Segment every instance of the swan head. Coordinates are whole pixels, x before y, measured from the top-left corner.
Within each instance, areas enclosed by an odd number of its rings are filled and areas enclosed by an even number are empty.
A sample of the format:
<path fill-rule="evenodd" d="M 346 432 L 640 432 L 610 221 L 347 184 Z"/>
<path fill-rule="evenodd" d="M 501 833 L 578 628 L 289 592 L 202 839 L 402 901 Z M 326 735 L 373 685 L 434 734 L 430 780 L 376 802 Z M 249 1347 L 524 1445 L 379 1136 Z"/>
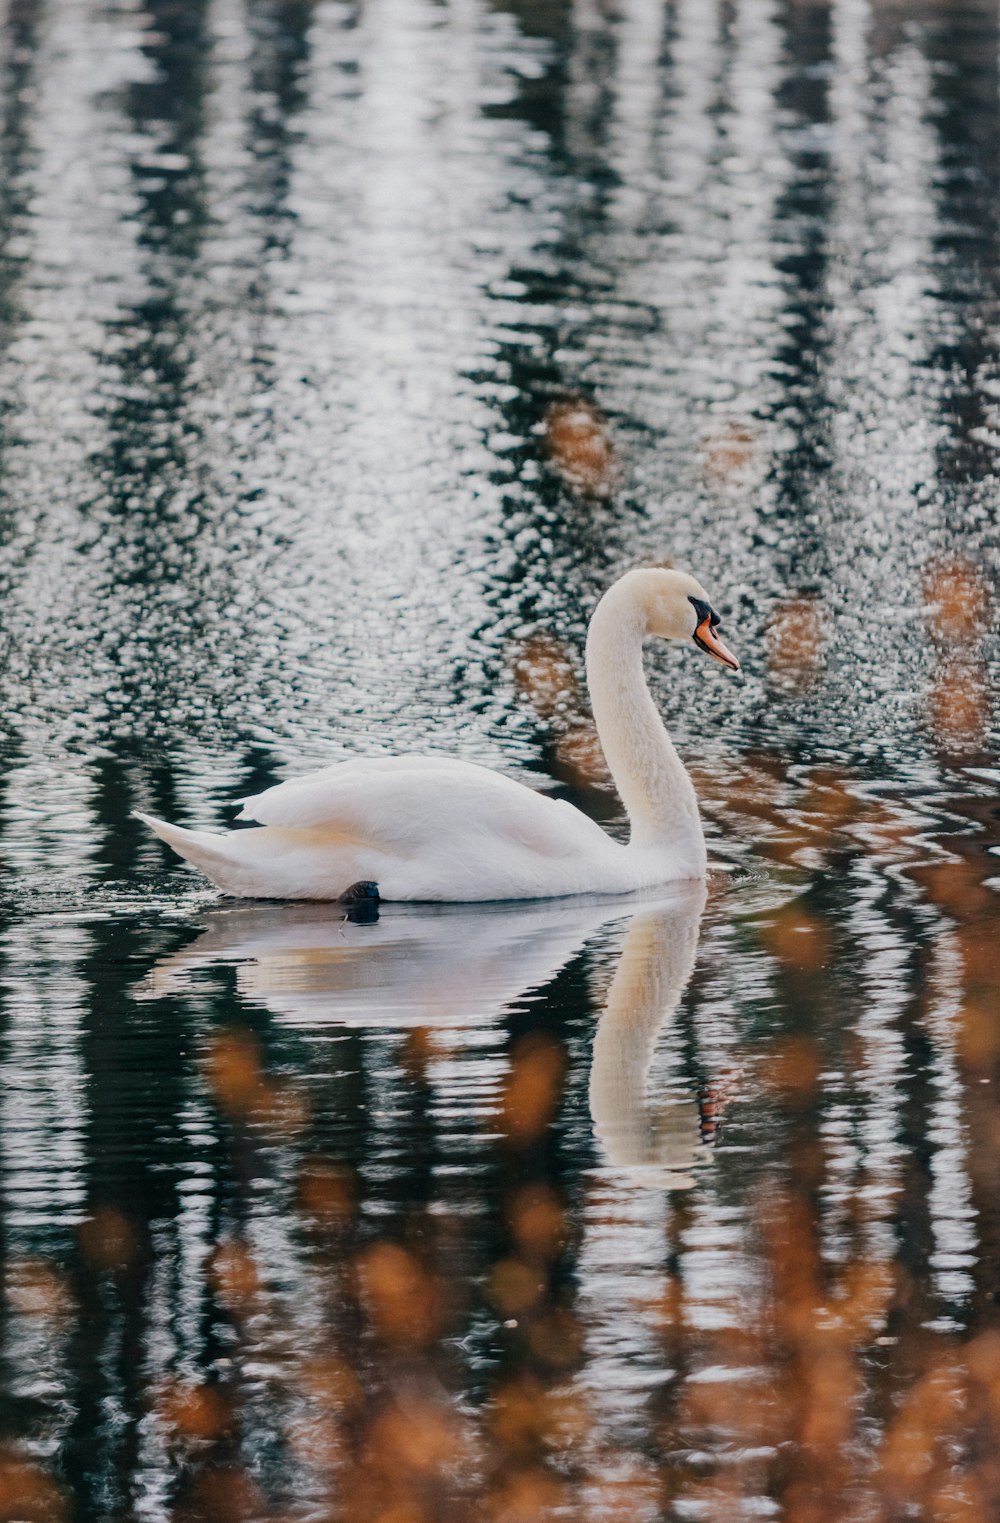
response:
<path fill-rule="evenodd" d="M 655 569 L 640 573 L 643 578 L 648 632 L 653 635 L 674 640 L 693 639 L 699 648 L 733 671 L 740 671 L 739 661 L 719 636 L 720 616 L 715 610 L 706 591 L 696 579 L 686 573 L 671 569 Z"/>

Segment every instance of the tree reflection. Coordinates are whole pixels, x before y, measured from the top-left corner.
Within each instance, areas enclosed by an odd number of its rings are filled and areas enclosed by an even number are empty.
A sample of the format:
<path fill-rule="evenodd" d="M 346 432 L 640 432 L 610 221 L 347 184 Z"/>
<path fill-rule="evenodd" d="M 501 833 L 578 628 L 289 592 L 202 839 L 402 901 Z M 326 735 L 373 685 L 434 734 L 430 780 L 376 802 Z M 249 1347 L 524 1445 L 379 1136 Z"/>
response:
<path fill-rule="evenodd" d="M 3 382 L 0 1040 L 0 1520 L 329 1520 L 333 1523 L 731 1518 L 780 1513 L 792 1523 L 993 1523 L 1000 1510 L 997 1275 L 1000 1264 L 1000 929 L 996 769 L 997 15 L 993 4 L 660 0 L 352 4 L 158 0 L 125 9 L 16 0 L 0 28 L 0 372 Z M 697 781 L 716 869 L 705 904 L 395 912 L 364 928 L 310 908 L 211 906 L 138 841 L 127 811 L 153 797 L 183 815 L 345 752 L 438 749 L 554 778 L 607 818 L 617 811 L 579 677 L 585 618 L 614 570 L 665 554 L 725 589 L 749 659 L 741 684 L 714 684 L 691 662 L 659 657 L 651 681 Z"/>

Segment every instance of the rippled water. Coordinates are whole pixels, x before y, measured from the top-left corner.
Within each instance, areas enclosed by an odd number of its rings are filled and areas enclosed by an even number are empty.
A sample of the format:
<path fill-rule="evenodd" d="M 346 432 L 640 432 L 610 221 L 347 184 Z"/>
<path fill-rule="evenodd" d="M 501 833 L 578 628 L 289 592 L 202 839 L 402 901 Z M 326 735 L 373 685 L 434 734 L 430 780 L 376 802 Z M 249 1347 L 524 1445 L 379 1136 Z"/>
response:
<path fill-rule="evenodd" d="M 0 1001 L 0 1519 L 540 1523 L 541 1519 L 993 1523 L 1000 1508 L 1000 884 L 998 804 L 998 15 L 986 2 L 639 0 L 138 1 L 11 0 L 0 23 Z M 596 596 L 627 565 L 665 558 L 692 568 L 712 591 L 745 669 L 736 681 L 683 650 L 653 654 L 650 680 L 700 790 L 715 868 L 710 886 L 637 901 L 385 911 L 367 926 L 328 906 L 235 905 L 213 895 L 130 818 L 132 809 L 217 826 L 234 798 L 328 759 L 431 746 L 552 786 L 619 828 L 582 688 L 582 636 Z"/>

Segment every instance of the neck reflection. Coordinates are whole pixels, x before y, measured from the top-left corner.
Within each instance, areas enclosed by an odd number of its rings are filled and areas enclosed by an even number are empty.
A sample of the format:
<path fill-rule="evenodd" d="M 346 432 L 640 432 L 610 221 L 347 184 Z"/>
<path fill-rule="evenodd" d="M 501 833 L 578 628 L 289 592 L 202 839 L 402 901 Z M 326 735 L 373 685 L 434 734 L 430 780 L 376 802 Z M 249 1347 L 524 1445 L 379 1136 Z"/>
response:
<path fill-rule="evenodd" d="M 666 1036 L 694 967 L 706 890 L 703 882 L 680 886 L 668 902 L 640 910 L 631 921 L 594 1038 L 589 1097 L 594 1130 L 611 1165 L 628 1173 L 635 1182 L 655 1187 L 684 1188 L 694 1183 L 692 1171 L 707 1163 L 711 1146 L 703 1138 L 699 1101 L 689 1086 L 650 1084 L 650 1073 L 656 1049 Z"/>
<path fill-rule="evenodd" d="M 209 913 L 206 929 L 192 944 L 158 960 L 137 993 L 140 998 L 164 998 L 204 988 L 199 974 L 213 966 L 234 967 L 238 1001 L 267 1010 L 277 1023 L 304 1031 L 328 1028 L 449 1028 L 497 1026 L 519 1003 L 535 1000 L 603 928 L 622 922 L 626 931 L 606 996 L 598 1004 L 588 1096 L 594 1131 L 607 1163 L 639 1185 L 685 1189 L 711 1155 L 698 1100 L 689 1077 L 661 1072 L 656 1050 L 680 1052 L 680 1036 L 669 1039 L 676 1012 L 694 966 L 707 890 L 700 882 L 674 886 L 652 900 L 586 899 L 480 906 L 393 905 L 373 924 L 354 924 L 329 905 L 222 907 Z"/>

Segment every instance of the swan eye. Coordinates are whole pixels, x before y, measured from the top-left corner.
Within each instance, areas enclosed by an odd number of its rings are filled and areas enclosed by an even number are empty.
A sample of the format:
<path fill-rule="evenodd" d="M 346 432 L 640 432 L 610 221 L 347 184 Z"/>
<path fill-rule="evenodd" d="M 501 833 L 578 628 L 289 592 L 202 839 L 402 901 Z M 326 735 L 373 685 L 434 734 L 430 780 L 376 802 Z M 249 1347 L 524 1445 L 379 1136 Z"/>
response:
<path fill-rule="evenodd" d="M 700 628 L 707 620 L 710 628 L 713 632 L 721 625 L 721 616 L 711 606 L 707 601 L 689 595 L 689 601 L 695 609 L 697 620 L 697 627 Z"/>
<path fill-rule="evenodd" d="M 707 620 L 712 628 L 718 621 L 718 616 L 706 601 L 689 595 L 689 601 L 695 610 L 697 622 L 696 628 L 700 628 Z"/>

